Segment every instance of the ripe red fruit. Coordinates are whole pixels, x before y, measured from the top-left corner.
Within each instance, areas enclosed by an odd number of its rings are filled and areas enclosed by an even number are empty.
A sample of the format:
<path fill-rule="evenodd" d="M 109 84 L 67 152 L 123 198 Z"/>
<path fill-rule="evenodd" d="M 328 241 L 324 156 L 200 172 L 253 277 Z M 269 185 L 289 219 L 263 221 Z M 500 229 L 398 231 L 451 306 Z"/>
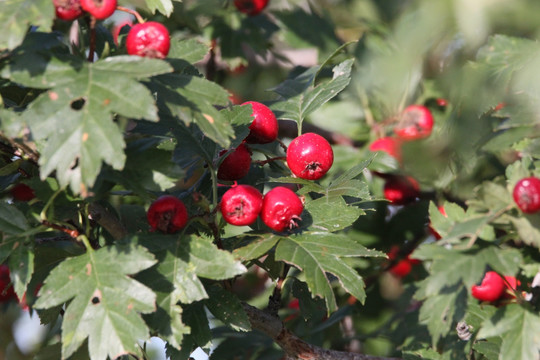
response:
<path fill-rule="evenodd" d="M 278 133 L 278 122 L 274 113 L 268 107 L 261 103 L 253 101 L 243 102 L 242 106 L 248 104 L 252 106 L 252 116 L 254 119 L 250 126 L 249 125 L 250 132 L 245 141 L 252 144 L 265 144 L 276 140 Z"/>
<path fill-rule="evenodd" d="M 517 287 L 521 285 L 521 282 L 518 280 L 513 276 L 504 276 L 505 284 L 505 290 L 503 294 L 503 298 L 514 298 Z"/>
<path fill-rule="evenodd" d="M 170 37 L 168 29 L 162 24 L 157 22 L 149 21 L 150 22 L 141 23 L 134 25 L 130 30 L 126 38 L 126 49 L 128 54 L 152 58 L 165 58 L 168 54 L 170 47 Z"/>
<path fill-rule="evenodd" d="M 117 5 L 117 0 L 80 0 L 81 5 L 82 9 L 86 11 L 95 18 L 99 20 L 105 19 L 109 17 L 113 14 L 116 9 Z"/>
<path fill-rule="evenodd" d="M 217 177 L 221 180 L 229 181 L 233 181 L 238 180 L 247 175 L 249 171 L 251 163 L 251 154 L 249 150 L 246 145 L 242 143 L 238 147 L 228 154 L 226 158 L 222 161 L 218 169 Z M 220 157 L 224 155 L 228 150 L 222 150 L 219 154 Z"/>
<path fill-rule="evenodd" d="M 31 200 L 36 197 L 35 196 L 34 190 L 29 186 L 23 183 L 19 183 L 15 185 L 10 189 L 11 196 L 12 195 L 14 200 L 26 202 Z"/>
<path fill-rule="evenodd" d="M 166 233 L 174 233 L 182 229 L 186 224 L 188 220 L 188 212 L 183 202 L 179 199 L 170 195 L 164 195 L 153 202 L 150 206 L 147 212 L 147 219 L 152 231 L 156 231 L 157 230 Z"/>
<path fill-rule="evenodd" d="M 433 116 L 427 107 L 420 105 L 409 105 L 403 112 L 398 123 L 394 129 L 395 134 L 401 139 L 407 141 L 422 139 L 427 137 L 431 134 L 434 122 Z"/>
<path fill-rule="evenodd" d="M 415 200 L 419 195 L 419 185 L 417 181 L 412 177 L 408 176 L 394 176 L 389 178 L 388 178 L 384 185 L 383 191 L 385 198 L 395 205 L 404 205 Z"/>
<path fill-rule="evenodd" d="M 291 229 L 297 226 L 297 221 L 301 220 L 300 216 L 303 210 L 303 204 L 301 199 L 291 190 L 282 186 L 278 186 L 269 191 L 264 197 L 261 212 L 261 219 L 267 226 L 276 231 L 280 232 L 286 229 Z"/>
<path fill-rule="evenodd" d="M 234 4 L 237 9 L 241 12 L 250 15 L 250 16 L 254 16 L 258 14 L 266 7 L 269 2 L 269 0 L 234 0 Z"/>
<path fill-rule="evenodd" d="M 262 208 L 263 197 L 259 190 L 252 186 L 248 185 L 237 185 L 226 191 L 223 196 L 221 201 L 220 208 L 223 217 L 227 223 L 238 226 L 244 226 L 249 225 L 255 222 Z"/>
<path fill-rule="evenodd" d="M 485 275 L 482 281 L 481 285 L 473 285 L 471 289 L 472 296 L 479 300 L 484 301 L 488 301 L 492 302 L 498 300 L 502 296 L 505 289 L 505 284 L 503 279 L 500 275 L 493 271 L 488 271 Z"/>
<path fill-rule="evenodd" d="M 534 213 L 540 211 L 540 179 L 535 177 L 528 177 L 522 179 L 517 182 L 514 188 L 513 193 L 513 198 L 518 207 L 525 213 Z"/>
<path fill-rule="evenodd" d="M 13 287 L 11 283 L 9 267 L 3 263 L 0 267 L 0 303 L 4 303 L 11 300 L 16 298 L 16 295 L 14 291 Z"/>
<path fill-rule="evenodd" d="M 63 20 L 70 21 L 75 20 L 83 14 L 83 10 L 80 3 L 80 0 L 53 0 L 53 5 L 54 3 L 55 9 L 56 17 Z"/>
<path fill-rule="evenodd" d="M 422 263 L 416 259 L 411 259 L 409 255 L 399 260 L 392 266 L 387 270 L 392 274 L 397 277 L 403 278 L 411 272 L 413 266 Z M 395 245 L 390 250 L 387 255 L 388 255 L 389 260 L 393 261 L 397 259 L 399 255 L 400 247 Z"/>
<path fill-rule="evenodd" d="M 384 137 L 376 140 L 369 146 L 369 150 L 373 152 L 378 151 L 382 151 L 395 158 L 396 160 L 401 161 L 401 143 L 400 139 L 393 137 L 387 136 L 389 137 Z"/>
<path fill-rule="evenodd" d="M 326 139 L 319 135 L 314 133 L 306 133 L 294 139 L 288 147 L 286 157 L 287 163 L 292 173 L 297 177 L 309 180 L 316 180 L 324 176 L 331 167 L 334 159 L 332 147 Z"/>

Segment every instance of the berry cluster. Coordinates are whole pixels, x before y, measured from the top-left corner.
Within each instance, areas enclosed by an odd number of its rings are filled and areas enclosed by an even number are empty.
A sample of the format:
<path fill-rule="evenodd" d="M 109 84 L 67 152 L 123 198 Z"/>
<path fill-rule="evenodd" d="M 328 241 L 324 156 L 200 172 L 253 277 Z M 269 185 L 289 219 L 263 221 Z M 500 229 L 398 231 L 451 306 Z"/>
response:
<path fill-rule="evenodd" d="M 219 208 L 224 220 L 228 223 L 237 226 L 250 226 L 260 217 L 263 223 L 271 229 L 280 232 L 297 227 L 304 208 L 303 200 L 290 188 L 285 186 L 277 186 L 270 190 L 264 195 L 256 188 L 248 184 L 237 185 L 236 181 L 241 179 L 248 174 L 252 163 L 250 144 L 267 144 L 276 140 L 278 135 L 278 122 L 274 113 L 267 106 L 258 102 L 251 101 L 241 104 L 251 106 L 253 119 L 249 127 L 249 133 L 240 145 L 232 149 L 223 149 L 218 154 L 217 178 L 221 181 L 235 182 L 233 186 L 223 194 Z M 317 180 L 324 176 L 332 166 L 334 158 L 332 148 L 328 141 L 321 136 L 314 133 L 306 133 L 293 139 L 286 151 L 286 162 L 293 176 L 309 180 Z M 182 201 L 172 195 L 166 195 L 153 202 L 147 213 L 147 219 L 152 231 L 160 231 L 166 233 L 173 233 L 183 228 L 187 224 L 188 216 L 185 206 Z"/>
<path fill-rule="evenodd" d="M 136 14 L 139 23 L 131 27 L 126 38 L 126 50 L 129 55 L 135 55 L 143 57 L 156 58 L 164 58 L 168 55 L 170 47 L 170 37 L 168 29 L 160 23 L 152 21 L 144 22 L 138 13 L 122 7 L 117 7 L 117 0 L 53 0 L 57 18 L 66 21 L 72 21 L 82 16 L 86 13 L 96 20 L 103 20 L 109 18 L 117 9 Z M 123 22 L 113 30 L 113 36 L 116 43 L 121 28 L 126 25 L 131 25 L 131 22 Z"/>

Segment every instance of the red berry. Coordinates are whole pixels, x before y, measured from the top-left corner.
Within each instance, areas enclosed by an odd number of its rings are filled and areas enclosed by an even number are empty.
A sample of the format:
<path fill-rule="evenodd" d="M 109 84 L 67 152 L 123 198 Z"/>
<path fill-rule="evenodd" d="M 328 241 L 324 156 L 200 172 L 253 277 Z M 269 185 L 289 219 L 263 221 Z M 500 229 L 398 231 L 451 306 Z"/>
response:
<path fill-rule="evenodd" d="M 410 273 L 412 269 L 412 265 L 407 259 L 404 259 L 400 260 L 394 265 L 389 269 L 389 272 L 395 276 L 400 277 L 404 277 Z"/>
<path fill-rule="evenodd" d="M 278 122 L 274 113 L 268 107 L 261 103 L 253 101 L 243 102 L 243 105 L 250 104 L 252 107 L 252 116 L 254 119 L 250 126 L 249 125 L 250 132 L 246 139 L 246 143 L 257 144 L 265 144 L 276 140 L 278 133 Z"/>
<path fill-rule="evenodd" d="M 249 225 L 255 222 L 262 208 L 263 196 L 255 187 L 248 185 L 238 185 L 226 191 L 222 198 L 220 206 L 221 212 L 226 222 L 233 225 L 240 226 L 244 226 Z"/>
<path fill-rule="evenodd" d="M 419 185 L 417 181 L 413 178 L 409 176 L 394 176 L 387 179 L 385 183 L 383 191 L 385 198 L 395 205 L 403 205 L 411 202 L 415 200 L 419 195 Z"/>
<path fill-rule="evenodd" d="M 513 276 L 504 276 L 505 284 L 505 292 L 503 293 L 503 297 L 506 298 L 514 298 L 517 287 L 521 285 L 521 282 L 518 280 Z"/>
<path fill-rule="evenodd" d="M 493 271 L 488 271 L 485 275 L 482 281 L 481 285 L 473 285 L 471 289 L 472 296 L 479 300 L 484 301 L 488 301 L 492 302 L 498 300 L 502 296 L 505 289 L 505 284 L 503 279 L 500 275 Z"/>
<path fill-rule="evenodd" d="M 389 137 L 384 137 L 376 140 L 369 146 L 369 150 L 374 152 L 377 151 L 382 151 L 393 157 L 400 162 L 401 158 L 401 143 L 400 139 L 393 137 L 387 136 Z"/>
<path fill-rule="evenodd" d="M 132 21 L 128 19 L 129 20 L 125 20 L 119 23 L 113 27 L 112 32 L 113 39 L 116 45 L 118 45 L 118 38 L 123 27 L 128 25 L 130 30 L 133 24 Z"/>
<path fill-rule="evenodd" d="M 437 97 L 436 102 L 439 107 L 444 107 L 448 106 L 448 101 L 446 99 L 442 98 L 438 98 Z"/>
<path fill-rule="evenodd" d="M 56 17 L 62 20 L 71 21 L 76 19 L 83 14 L 83 10 L 81 6 L 80 0 L 52 0 L 55 7 Z"/>
<path fill-rule="evenodd" d="M 427 107 L 420 105 L 410 105 L 403 112 L 397 125 L 394 130 L 395 134 L 402 140 L 408 141 L 426 138 L 431 134 L 434 122 L 432 114 Z"/>
<path fill-rule="evenodd" d="M 529 178 L 524 178 L 518 181 L 515 186 L 513 192 L 513 198 L 518 207 L 525 213 L 534 213 L 540 211 L 540 179 L 535 177 L 527 177 Z"/>
<path fill-rule="evenodd" d="M 324 176 L 331 167 L 333 163 L 333 151 L 331 146 L 327 140 L 318 134 L 312 133 L 306 133 L 294 139 L 288 147 L 286 157 L 288 166 L 293 174 L 298 177 L 309 180 L 316 180 Z"/>
<path fill-rule="evenodd" d="M 188 215 L 187 210 L 183 202 L 179 199 L 170 195 L 164 195 L 153 202 L 150 206 L 147 213 L 147 219 L 152 231 L 158 230 L 165 233 L 174 233 L 182 229 L 186 224 L 188 220 Z"/>
<path fill-rule="evenodd" d="M 269 0 L 234 0 L 234 4 L 237 9 L 241 12 L 249 15 L 252 16 L 259 14 L 267 5 L 269 2 Z"/>
<path fill-rule="evenodd" d="M 0 267 L 0 303 L 4 303 L 11 300 L 16 298 L 16 295 L 14 291 L 13 287 L 11 283 L 9 267 L 3 263 Z"/>
<path fill-rule="evenodd" d="M 278 186 L 269 191 L 264 197 L 261 212 L 261 219 L 267 226 L 276 231 L 280 232 L 286 229 L 291 229 L 297 226 L 297 221 L 301 220 L 300 216 L 303 210 L 303 204 L 301 199 L 291 190 L 282 186 Z"/>
<path fill-rule="evenodd" d="M 126 39 L 126 45 L 127 53 L 131 55 L 135 55 L 152 58 L 164 58 L 168 55 L 170 47 L 170 37 L 169 32 L 165 26 L 158 22 L 148 21 L 150 22 L 135 24 L 130 30 Z"/>
<path fill-rule="evenodd" d="M 246 145 L 242 143 L 238 147 L 228 154 L 226 158 L 222 161 L 218 169 L 217 177 L 221 180 L 229 181 L 233 181 L 238 180 L 242 178 L 248 174 L 250 168 L 251 162 L 251 154 L 249 150 Z M 219 154 L 220 157 L 224 155 L 228 150 L 222 150 Z"/>
<path fill-rule="evenodd" d="M 117 0 L 80 0 L 81 5 L 82 9 L 86 11 L 95 18 L 99 20 L 105 19 L 109 17 L 113 14 L 116 9 L 117 5 Z"/>
<path fill-rule="evenodd" d="M 26 202 L 31 200 L 36 197 L 35 196 L 34 190 L 29 186 L 23 183 L 19 183 L 15 185 L 10 189 L 11 196 L 12 195 L 14 200 Z"/>

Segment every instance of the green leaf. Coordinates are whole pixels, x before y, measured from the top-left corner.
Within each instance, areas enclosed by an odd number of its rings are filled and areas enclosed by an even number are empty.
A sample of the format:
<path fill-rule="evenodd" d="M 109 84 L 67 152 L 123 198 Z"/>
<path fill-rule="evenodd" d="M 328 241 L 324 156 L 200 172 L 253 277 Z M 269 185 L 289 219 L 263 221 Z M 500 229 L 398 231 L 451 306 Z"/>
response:
<path fill-rule="evenodd" d="M 467 289 L 463 286 L 455 286 L 450 288 L 446 288 L 438 294 L 427 299 L 423 303 L 420 309 L 419 320 L 421 324 L 427 325 L 430 334 L 432 338 L 432 343 L 435 347 L 440 338 L 444 337 L 454 329 L 457 322 L 463 318 L 466 309 L 467 293 Z"/>
<path fill-rule="evenodd" d="M 274 247 L 278 242 L 281 238 L 281 236 L 271 233 L 267 234 L 263 234 L 259 235 L 251 242 L 247 245 L 234 250 L 233 254 L 244 261 L 247 261 L 260 258 Z"/>
<path fill-rule="evenodd" d="M 34 272 L 34 254 L 33 249 L 21 244 L 16 247 L 10 256 L 9 260 L 10 274 L 11 280 L 13 283 L 14 289 L 19 299 L 22 299 L 23 295 L 26 291 Z"/>
<path fill-rule="evenodd" d="M 15 205 L 4 202 L 0 202 L 0 231 L 5 234 L 12 235 L 17 235 L 29 229 L 29 226 L 26 219 L 24 215 Z"/>
<path fill-rule="evenodd" d="M 33 306 L 38 309 L 47 309 L 70 301 L 66 308 L 62 328 L 62 355 L 65 359 L 75 352 L 87 338 L 90 357 L 94 360 L 105 360 L 108 356 L 112 359 L 124 354 L 137 354 L 139 350 L 135 341 L 148 338 L 148 328 L 138 313 L 147 313 L 155 311 L 155 294 L 148 288 L 128 276 L 150 267 L 156 262 L 153 256 L 140 246 L 130 245 L 119 245 L 88 252 L 83 255 L 66 259 L 51 271 L 39 293 L 38 299 Z"/>
<path fill-rule="evenodd" d="M 540 349 L 540 319 L 537 313 L 531 311 L 517 304 L 511 304 L 501 308 L 495 313 L 493 317 L 484 323 L 478 334 L 478 338 L 489 338 L 499 336 L 503 337 L 499 355 L 499 359 L 537 359 Z"/>
<path fill-rule="evenodd" d="M 173 10 L 173 5 L 172 0 L 145 0 L 147 6 L 154 15 L 156 11 L 156 10 L 168 17 L 172 14 Z M 182 1 L 180 0 L 174 0 L 177 1 Z"/>
<path fill-rule="evenodd" d="M 47 31 L 51 29 L 55 15 L 52 1 L 46 0 L 3 0 L 0 4 L 0 50 L 5 49 L 12 49 L 21 44 L 31 25 L 32 26 L 40 27 L 40 31 Z"/>
<path fill-rule="evenodd" d="M 508 218 L 517 230 L 517 233 L 522 241 L 529 245 L 540 248 L 540 232 L 539 228 L 540 224 L 540 215 L 536 214 L 523 214 L 522 216 L 518 217 L 507 215 L 506 218 Z"/>
<path fill-rule="evenodd" d="M 276 115 L 280 118 L 296 121 L 300 126 L 304 118 L 328 101 L 339 94 L 350 82 L 353 59 L 349 59 L 333 67 L 333 76 L 331 80 L 315 86 L 314 82 L 316 76 L 320 69 L 319 67 L 309 69 L 293 79 L 288 79 L 272 90 L 281 96 L 284 100 L 273 104 L 271 108 L 276 111 Z"/>
<path fill-rule="evenodd" d="M 214 285 L 207 288 L 210 297 L 205 302 L 208 309 L 214 316 L 225 324 L 237 331 L 251 331 L 251 325 L 248 317 L 244 310 L 240 301 L 235 295 L 217 285 Z"/>
<path fill-rule="evenodd" d="M 175 41 L 172 38 L 171 48 L 168 55 L 169 58 L 176 58 L 184 60 L 192 64 L 202 60 L 206 55 L 209 51 L 209 47 L 196 39 L 184 39 L 179 41 Z"/>
<path fill-rule="evenodd" d="M 359 257 L 386 256 L 382 253 L 374 250 L 370 250 L 342 235 L 330 233 L 306 233 L 295 235 L 281 239 L 276 249 L 276 260 L 281 260 L 293 265 L 302 270 L 313 296 L 318 296 L 324 299 L 329 312 L 337 309 L 336 299 L 333 293 L 332 286 L 326 273 L 330 273 L 336 277 L 344 289 L 363 303 L 365 299 L 364 282 L 358 272 L 343 261 L 341 257 Z"/>
<path fill-rule="evenodd" d="M 312 201 L 306 202 L 305 207 L 311 219 L 310 227 L 318 230 L 322 230 L 330 232 L 338 231 L 352 225 L 358 218 L 358 217 L 364 213 L 361 209 L 346 204 L 342 197 L 322 197 Z"/>
<path fill-rule="evenodd" d="M 217 280 L 228 279 L 245 272 L 246 268 L 240 263 L 228 252 L 218 249 L 207 237 L 150 235 L 141 239 L 141 243 L 153 252 L 160 261 L 156 270 L 173 286 L 171 303 L 181 302 L 186 304 L 207 298 L 209 298 L 199 277 Z"/>
<path fill-rule="evenodd" d="M 29 125 L 33 135 L 38 141 L 38 148 L 41 154 L 39 161 L 41 168 L 40 176 L 43 180 L 55 170 L 61 186 L 69 185 L 75 193 L 86 192 L 85 188 L 93 185 L 104 161 L 115 169 L 121 169 L 125 162 L 123 134 L 113 120 L 114 113 L 137 119 L 157 120 L 157 111 L 152 93 L 136 80 L 172 70 L 166 62 L 155 59 L 146 59 L 134 56 L 125 56 L 111 57 L 95 63 L 87 63 L 77 58 L 46 59 L 37 54 L 27 54 L 23 52 L 3 74 L 12 80 L 31 87 L 52 88 L 35 99 L 25 112 L 23 118 Z M 35 78 L 27 71 L 25 56 L 36 56 L 35 64 L 43 67 Z"/>

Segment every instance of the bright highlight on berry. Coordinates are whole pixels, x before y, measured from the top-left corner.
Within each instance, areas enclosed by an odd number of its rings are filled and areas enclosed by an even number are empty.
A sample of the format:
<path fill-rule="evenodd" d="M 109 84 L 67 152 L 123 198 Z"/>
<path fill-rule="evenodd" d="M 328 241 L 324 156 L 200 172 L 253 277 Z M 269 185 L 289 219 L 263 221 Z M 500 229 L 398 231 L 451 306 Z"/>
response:
<path fill-rule="evenodd" d="M 168 55 L 170 47 L 170 37 L 168 29 L 162 24 L 157 22 L 149 21 L 150 22 L 141 23 L 134 25 L 130 30 L 126 38 L 126 49 L 128 54 L 152 58 L 164 58 Z"/>

